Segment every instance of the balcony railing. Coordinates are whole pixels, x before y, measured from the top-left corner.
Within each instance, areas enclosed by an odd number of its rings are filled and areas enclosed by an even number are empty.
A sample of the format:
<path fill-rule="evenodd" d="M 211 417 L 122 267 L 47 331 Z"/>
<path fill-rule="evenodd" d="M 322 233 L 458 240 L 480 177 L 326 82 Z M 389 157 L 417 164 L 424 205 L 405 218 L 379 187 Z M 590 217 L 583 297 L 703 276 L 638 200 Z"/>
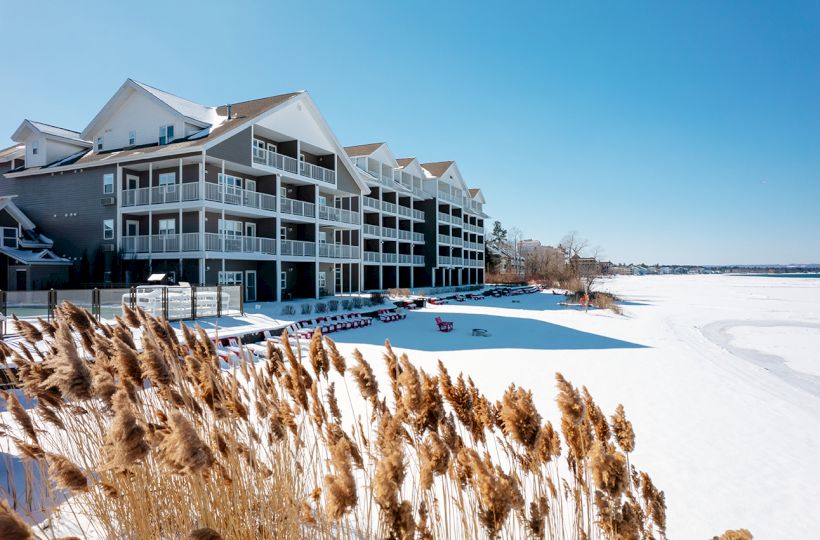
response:
<path fill-rule="evenodd" d="M 411 213 L 411 217 L 416 220 L 420 220 L 423 221 L 424 219 L 424 212 L 419 210 L 413 209 Z"/>
<path fill-rule="evenodd" d="M 381 229 L 379 226 L 370 224 L 363 224 L 363 234 L 371 236 L 377 236 L 377 237 L 381 235 Z"/>
<path fill-rule="evenodd" d="M 381 258 L 381 254 L 378 252 L 368 251 L 364 251 L 363 254 L 364 255 L 363 260 L 366 262 L 380 262 Z"/>
<path fill-rule="evenodd" d="M 448 235 L 444 234 L 440 234 L 439 233 L 438 238 L 439 243 L 444 244 L 450 244 L 451 237 Z"/>
<path fill-rule="evenodd" d="M 401 240 L 411 240 L 412 236 L 412 232 L 410 231 L 403 230 L 399 229 L 398 232 L 398 239 Z"/>
<path fill-rule="evenodd" d="M 441 265 L 448 265 L 452 264 L 452 258 L 448 256 L 443 256 L 439 255 L 438 258 L 438 264 Z"/>
<path fill-rule="evenodd" d="M 291 157 L 276 152 L 253 147 L 253 159 L 254 163 L 262 164 L 274 168 L 293 174 L 299 174 L 306 177 L 333 185 L 336 185 L 336 171 L 301 161 Z"/>
<path fill-rule="evenodd" d="M 413 255 L 412 258 L 412 264 L 415 265 L 424 265 L 425 263 L 425 259 L 423 255 Z"/>
<path fill-rule="evenodd" d="M 396 238 L 397 234 L 396 229 L 392 228 L 384 227 L 382 227 L 382 236 L 386 238 Z"/>
<path fill-rule="evenodd" d="M 202 249 L 200 232 L 178 234 L 162 235 L 122 236 L 122 246 L 125 253 L 169 253 L 198 251 Z M 205 251 L 245 253 L 275 254 L 275 240 L 271 238 L 257 237 L 224 235 L 216 233 L 204 233 Z"/>
<path fill-rule="evenodd" d="M 239 188 L 219 183 L 206 182 L 205 185 L 205 199 L 209 201 L 218 202 L 227 204 L 272 211 L 276 211 L 276 197 L 273 195 Z"/>
<path fill-rule="evenodd" d="M 366 196 L 362 198 L 364 199 L 363 207 L 374 209 L 379 211 L 380 207 L 379 200 L 375 198 Z"/>
<path fill-rule="evenodd" d="M 382 262 L 385 263 L 396 263 L 397 259 L 397 254 L 395 253 L 382 253 Z"/>
<path fill-rule="evenodd" d="M 438 218 L 440 222 L 446 223 L 450 223 L 451 221 L 451 216 L 442 212 L 438 212 Z"/>
<path fill-rule="evenodd" d="M 319 205 L 319 219 L 356 225 L 360 223 L 360 214 L 351 210 L 341 209 L 325 205 Z"/>
<path fill-rule="evenodd" d="M 313 257 L 316 253 L 316 244 L 312 242 L 293 240 L 281 240 L 281 254 L 284 256 L 300 256 Z"/>
<path fill-rule="evenodd" d="M 186 183 L 125 190 L 122 193 L 122 201 L 123 207 L 131 207 L 149 205 L 175 203 L 203 200 L 271 211 L 276 211 L 276 196 L 211 182 L 205 183 L 205 190 L 204 197 L 200 190 L 200 182 L 186 182 Z"/>
<path fill-rule="evenodd" d="M 415 242 L 424 242 L 424 235 L 421 233 L 413 232 L 412 235 L 412 241 Z"/>
<path fill-rule="evenodd" d="M 359 247 L 351 245 L 335 244 L 319 243 L 319 256 L 327 258 L 358 259 L 359 257 Z"/>
<path fill-rule="evenodd" d="M 458 237 L 452 237 L 450 243 L 455 246 L 461 246 L 463 245 L 463 241 L 462 238 Z"/>
<path fill-rule="evenodd" d="M 411 264 L 412 260 L 412 255 L 410 254 L 398 254 L 398 263 L 401 264 Z"/>
<path fill-rule="evenodd" d="M 386 201 L 381 201 L 382 211 L 386 211 L 392 213 L 397 213 L 397 205 Z"/>
<path fill-rule="evenodd" d="M 412 213 L 412 209 L 401 205 L 397 205 L 398 214 L 402 216 L 411 217 Z"/>
<path fill-rule="evenodd" d="M 280 212 L 283 214 L 287 214 L 299 216 L 310 217 L 310 218 L 315 217 L 315 206 L 313 203 L 282 197 L 280 201 Z"/>

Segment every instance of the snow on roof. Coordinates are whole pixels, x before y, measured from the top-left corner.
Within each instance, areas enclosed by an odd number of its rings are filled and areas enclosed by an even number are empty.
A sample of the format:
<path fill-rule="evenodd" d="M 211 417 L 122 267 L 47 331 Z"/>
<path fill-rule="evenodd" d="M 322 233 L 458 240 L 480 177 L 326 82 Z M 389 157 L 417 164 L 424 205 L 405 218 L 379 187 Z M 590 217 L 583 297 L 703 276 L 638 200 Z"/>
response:
<path fill-rule="evenodd" d="M 215 107 L 206 106 L 166 92 L 137 81 L 132 81 L 137 85 L 184 116 L 205 124 L 214 124 L 220 122 Z"/>
<path fill-rule="evenodd" d="M 79 141 L 83 141 L 80 136 L 80 132 L 75 131 L 35 121 L 29 121 L 34 127 L 43 133 Z"/>
<path fill-rule="evenodd" d="M 24 153 L 25 149 L 25 145 L 14 145 L 7 148 L 0 150 L 0 161 L 5 161 L 13 159 Z"/>

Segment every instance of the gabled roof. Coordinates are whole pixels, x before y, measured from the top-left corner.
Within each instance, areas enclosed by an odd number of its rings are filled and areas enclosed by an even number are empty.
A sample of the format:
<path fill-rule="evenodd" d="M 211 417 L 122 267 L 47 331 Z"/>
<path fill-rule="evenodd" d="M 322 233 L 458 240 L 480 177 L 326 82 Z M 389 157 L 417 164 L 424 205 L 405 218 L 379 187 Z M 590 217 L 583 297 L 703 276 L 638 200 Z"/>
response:
<path fill-rule="evenodd" d="M 404 168 L 405 167 L 417 159 L 414 157 L 410 157 L 408 158 L 399 158 L 396 160 L 400 168 Z"/>
<path fill-rule="evenodd" d="M 32 131 L 50 137 L 61 139 L 76 145 L 85 146 L 91 146 L 91 143 L 82 139 L 80 133 L 75 131 L 40 122 L 25 119 L 12 135 L 12 140 L 16 142 L 22 142 L 26 137 L 26 131 Z"/>
<path fill-rule="evenodd" d="M 107 116 L 115 111 L 119 104 L 129 97 L 131 92 L 139 92 L 153 100 L 170 111 L 180 115 L 189 122 L 202 127 L 212 126 L 220 121 L 216 107 L 211 107 L 191 101 L 128 78 L 119 88 L 81 133 L 82 137 L 89 137 L 94 130 Z"/>
<path fill-rule="evenodd" d="M 432 176 L 435 177 L 441 177 L 450 167 L 455 161 L 443 161 L 441 162 L 425 163 L 420 165 Z"/>
<path fill-rule="evenodd" d="M 482 191 L 478 188 L 468 188 L 468 191 L 471 198 L 483 204 L 487 202 L 483 195 Z"/>
<path fill-rule="evenodd" d="M 17 195 L 8 195 L 4 196 L 0 196 L 0 211 L 4 210 L 25 230 L 31 230 L 35 228 L 35 224 L 19 209 L 13 201 L 13 199 Z"/>
<path fill-rule="evenodd" d="M 386 143 L 383 142 L 379 142 L 377 143 L 373 143 L 344 147 L 345 152 L 351 157 L 368 156 L 375 152 L 378 149 Z"/>
<path fill-rule="evenodd" d="M 6 162 L 16 158 L 22 157 L 25 153 L 25 146 L 18 144 L 19 145 L 14 145 L 4 149 L 0 150 L 0 162 Z"/>

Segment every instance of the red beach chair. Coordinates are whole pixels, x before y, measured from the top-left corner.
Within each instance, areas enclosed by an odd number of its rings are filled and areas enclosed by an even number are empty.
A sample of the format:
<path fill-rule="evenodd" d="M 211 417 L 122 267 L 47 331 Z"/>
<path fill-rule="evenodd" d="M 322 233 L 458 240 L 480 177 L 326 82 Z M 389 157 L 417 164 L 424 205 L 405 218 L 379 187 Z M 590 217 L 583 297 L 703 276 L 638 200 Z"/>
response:
<path fill-rule="evenodd" d="M 444 332 L 449 332 L 453 330 L 453 322 L 449 321 L 443 321 L 440 317 L 435 317 L 435 321 L 437 324 L 439 331 Z"/>

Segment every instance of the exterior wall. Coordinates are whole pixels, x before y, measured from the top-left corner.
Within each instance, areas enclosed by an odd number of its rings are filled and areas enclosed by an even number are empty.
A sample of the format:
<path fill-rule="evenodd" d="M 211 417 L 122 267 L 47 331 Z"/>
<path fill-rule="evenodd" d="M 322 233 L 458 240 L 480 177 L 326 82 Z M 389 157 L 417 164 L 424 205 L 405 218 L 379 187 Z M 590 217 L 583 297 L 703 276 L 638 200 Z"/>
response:
<path fill-rule="evenodd" d="M 97 131 L 89 135 L 90 139 L 95 145 L 96 151 L 96 137 L 103 136 L 103 150 L 119 149 L 128 146 L 128 135 L 131 130 L 136 131 L 136 145 L 158 144 L 159 138 L 159 128 L 163 125 L 174 125 L 175 138 L 180 138 L 184 136 L 184 127 L 182 117 L 174 113 L 151 97 L 139 92 L 134 92 L 119 107 L 103 126 L 102 124 Z"/>
<path fill-rule="evenodd" d="M 207 150 L 207 155 L 220 159 L 244 165 L 251 166 L 252 158 L 252 144 L 251 127 L 247 127 L 235 135 L 229 138 Z"/>
<path fill-rule="evenodd" d="M 98 246 L 105 242 L 114 244 L 114 240 L 103 241 L 103 219 L 116 219 L 116 205 L 103 206 L 101 200 L 103 196 L 103 175 L 109 173 L 116 174 L 116 165 L 109 165 L 53 175 L 47 174 L 17 178 L 3 178 L 0 182 L 0 195 L 16 195 L 15 204 L 38 226 L 39 230 L 54 242 L 53 252 L 60 256 L 80 258 L 85 249 L 90 258 Z"/>
<path fill-rule="evenodd" d="M 66 143 L 61 141 L 53 140 L 46 140 L 43 148 L 41 145 L 40 153 L 45 155 L 46 163 L 51 163 L 65 158 L 79 151 L 86 147 Z"/>

